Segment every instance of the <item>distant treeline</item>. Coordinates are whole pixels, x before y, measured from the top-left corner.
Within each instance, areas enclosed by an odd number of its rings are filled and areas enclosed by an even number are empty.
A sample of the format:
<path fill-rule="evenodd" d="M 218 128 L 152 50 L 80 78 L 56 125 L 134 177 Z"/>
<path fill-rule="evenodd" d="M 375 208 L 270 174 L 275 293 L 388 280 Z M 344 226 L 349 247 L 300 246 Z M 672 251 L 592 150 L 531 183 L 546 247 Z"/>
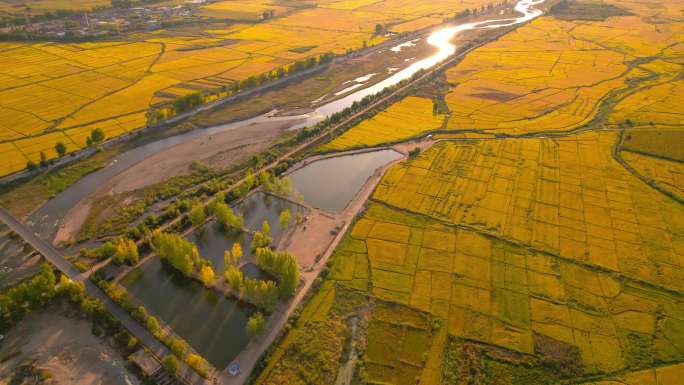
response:
<path fill-rule="evenodd" d="M 466 18 L 471 16 L 475 16 L 492 10 L 496 7 L 501 7 L 506 5 L 510 2 L 508 0 L 504 0 L 499 3 L 490 3 L 486 5 L 482 5 L 478 11 L 478 8 L 466 9 L 462 11 L 455 14 L 453 18 L 455 20 Z"/>
<path fill-rule="evenodd" d="M 300 60 L 283 67 L 257 75 L 253 75 L 247 78 L 222 87 L 221 91 L 234 95 L 242 91 L 248 90 L 263 84 L 267 82 L 277 80 L 315 67 L 319 65 L 323 65 L 331 62 L 335 56 L 331 51 L 318 56 Z M 186 112 L 206 102 L 206 93 L 198 92 L 190 94 L 177 99 L 172 103 L 173 115 L 175 115 Z M 163 119 L 163 115 L 158 115 L 157 120 Z"/>

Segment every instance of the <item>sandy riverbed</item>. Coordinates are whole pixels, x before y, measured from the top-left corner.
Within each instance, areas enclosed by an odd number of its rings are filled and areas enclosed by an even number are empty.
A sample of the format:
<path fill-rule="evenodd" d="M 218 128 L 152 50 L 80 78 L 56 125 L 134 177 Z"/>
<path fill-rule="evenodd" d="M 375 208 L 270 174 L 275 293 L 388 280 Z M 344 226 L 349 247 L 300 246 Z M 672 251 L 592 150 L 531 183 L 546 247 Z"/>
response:
<path fill-rule="evenodd" d="M 89 197 L 81 201 L 68 212 L 58 230 L 54 240 L 55 244 L 72 240 L 86 220 L 93 202 L 104 196 L 129 192 L 162 182 L 174 176 L 185 174 L 192 163 L 198 161 L 213 167 L 222 168 L 249 157 L 265 149 L 276 140 L 279 135 L 294 124 L 298 124 L 300 120 L 290 120 L 259 123 L 215 134 L 205 135 L 163 150 L 127 169 L 110 180 Z"/>

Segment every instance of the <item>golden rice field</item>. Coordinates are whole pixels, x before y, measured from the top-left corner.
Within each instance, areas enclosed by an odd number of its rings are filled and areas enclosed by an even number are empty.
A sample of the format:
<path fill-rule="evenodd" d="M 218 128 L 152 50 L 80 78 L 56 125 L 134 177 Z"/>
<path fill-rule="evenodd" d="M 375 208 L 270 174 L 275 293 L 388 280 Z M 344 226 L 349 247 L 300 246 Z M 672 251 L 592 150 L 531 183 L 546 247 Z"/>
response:
<path fill-rule="evenodd" d="M 167 103 L 179 97 L 202 90 L 214 90 L 237 81 L 272 70 L 302 59 L 330 51 L 340 53 L 381 42 L 387 38 L 374 35 L 375 24 L 400 25 L 406 23 L 405 30 L 427 27 L 425 22 L 414 22 L 423 18 L 439 19 L 466 8 L 486 4 L 485 0 L 472 0 L 456 3 L 444 0 L 423 4 L 409 3 L 403 0 L 363 1 L 327 1 L 313 8 L 286 1 L 275 3 L 238 0 L 212 3 L 204 6 L 205 16 L 217 19 L 251 19 L 266 10 L 275 10 L 275 17 L 255 24 L 246 23 L 208 22 L 205 31 L 162 30 L 133 34 L 123 41 L 72 44 L 54 43 L 0 43 L 0 117 L 0 141 L 6 161 L 0 167 L 0 176 L 24 169 L 28 160 L 37 160 L 42 150 L 49 159 L 56 157 L 54 146 L 58 140 L 66 144 L 69 152 L 82 148 L 89 133 L 95 128 L 102 128 L 109 138 L 144 127 L 151 106 Z M 48 7 L 68 7 L 69 2 L 35 1 Z M 296 52 L 301 47 L 312 47 L 305 52 Z"/>
<path fill-rule="evenodd" d="M 452 129 L 475 128 L 510 133 L 522 133 L 545 130 L 563 131 L 573 129 L 589 122 L 598 112 L 597 105 L 613 91 L 627 88 L 627 81 L 648 76 L 653 71 L 668 77 L 681 70 L 673 55 L 667 56 L 659 64 L 630 67 L 628 62 L 636 57 L 656 55 L 671 48 L 679 40 L 684 29 L 684 23 L 663 24 L 656 29 L 635 16 L 609 18 L 604 22 L 570 22 L 548 17 L 539 18 L 509 34 L 472 52 L 458 65 L 447 71 L 447 76 L 452 88 L 446 99 L 452 114 L 448 127 Z M 678 91 L 669 89 L 660 91 L 672 95 L 672 100 L 663 105 L 663 110 L 677 101 Z"/>
<path fill-rule="evenodd" d="M 658 158 L 628 151 L 622 151 L 620 155 L 628 165 L 635 169 L 635 171 L 651 180 L 655 181 L 659 185 L 677 196 L 684 198 L 684 165 L 682 162 L 672 161 L 666 159 Z"/>
<path fill-rule="evenodd" d="M 610 121 L 616 124 L 630 120 L 634 125 L 641 126 L 646 126 L 655 125 L 667 127 L 677 126 L 684 127 L 684 114 L 679 106 L 684 105 L 684 81 L 680 80 L 674 82 L 658 85 L 640 92 L 638 92 L 622 101 L 616 107 Z M 677 65 L 675 74 L 681 72 L 683 66 Z"/>
<path fill-rule="evenodd" d="M 680 267 L 682 251 L 676 236 L 684 234 L 684 223 L 678 215 L 684 208 L 637 179 L 612 158 L 612 147 L 615 141 L 615 133 L 588 133 L 577 136 L 549 139 L 526 139 L 447 143 L 441 143 L 415 161 L 390 169 L 381 182 L 374 196 L 378 201 L 501 237 L 584 263 L 588 263 L 657 285 L 679 289 L 684 288 L 684 272 Z"/>
<path fill-rule="evenodd" d="M 615 385 L 616 383 L 630 385 L 674 385 L 680 383 L 684 375 L 684 364 L 676 364 L 672 365 L 668 365 L 656 368 L 635 371 L 616 376 L 615 380 L 591 382 L 584 383 L 583 385 Z"/>
<path fill-rule="evenodd" d="M 680 84 L 684 61 L 684 3 L 668 0 L 607 0 L 634 13 L 601 21 L 563 21 L 544 16 L 472 52 L 446 73 L 451 88 L 445 99 L 450 109 L 447 128 L 484 131 L 441 133 L 433 137 L 442 140 L 415 158 L 393 165 L 383 176 L 366 207 L 335 250 L 324 285 L 303 309 L 302 316 L 275 350 L 257 384 L 334 382 L 347 377 L 349 364 L 358 368 L 354 378 L 370 384 L 499 384 L 678 385 L 684 373 L 684 206 L 641 180 L 639 175 L 678 196 L 684 194 L 684 169 L 682 165 Z M 406 100 L 353 127 L 321 149 L 338 150 L 395 141 L 412 135 L 390 136 L 407 125 L 403 120 L 381 122 Z M 320 347 L 306 344 L 330 319 L 349 321 L 335 329 L 344 339 L 321 342 L 337 353 L 325 357 L 336 362 L 322 370 L 315 364 L 298 371 L 295 364 L 319 355 Z M 601 118 L 595 130 L 543 138 L 496 138 L 495 133 L 520 134 L 580 128 L 595 117 Z M 392 322 L 377 322 L 376 310 L 392 308 Z M 600 102 L 617 95 L 616 103 L 598 117 Z M 357 295 L 352 308 L 336 297 L 340 293 Z M 410 333 L 416 333 L 413 352 L 404 343 Z M 360 352 L 354 357 L 348 353 L 349 339 Z M 618 156 L 630 167 L 626 168 L 613 156 Z M 617 129 L 624 129 L 620 144 Z M 353 313 L 358 321 L 348 324 Z"/>
<path fill-rule="evenodd" d="M 0 3 L 0 12 L 13 14 L 16 13 L 22 13 L 29 9 L 30 9 L 30 13 L 37 14 L 48 12 L 53 12 L 58 10 L 73 9 L 71 10 L 91 9 L 100 6 L 107 6 L 111 5 L 111 2 L 106 0 L 31 0 L 23 2 L 17 2 L 9 0 L 2 0 Z"/>
<path fill-rule="evenodd" d="M 445 384 L 439 369 L 460 340 L 484 350 L 503 349 L 500 358 L 535 355 L 544 360 L 539 346 L 549 346 L 557 352 L 567 352 L 566 360 L 579 368 L 572 379 L 613 373 L 627 379 L 643 378 L 644 383 L 675 384 L 679 366 L 624 373 L 630 369 L 684 360 L 684 302 L 681 298 L 684 226 L 680 219 L 663 217 L 663 208 L 674 218 L 683 209 L 660 196 L 609 158 L 612 134 L 589 134 L 561 140 L 530 139 L 440 143 L 420 156 L 391 168 L 374 194 L 372 202 L 334 252 L 327 282 L 305 309 L 293 332 L 280 345 L 258 383 L 305 383 L 302 376 L 321 372 L 318 365 L 295 370 L 302 354 L 317 354 L 317 347 L 303 348 L 324 322 L 347 317 L 337 312 L 338 300 L 321 298 L 349 286 L 371 310 L 363 329 L 363 370 L 369 384 Z M 484 227 L 478 222 L 470 223 L 468 217 L 506 218 L 505 212 L 523 211 L 539 222 L 532 224 L 529 239 L 505 232 L 506 227 Z M 549 229 L 556 227 L 559 243 L 583 244 L 581 255 L 547 247 Z M 378 303 L 392 310 L 391 322 L 375 320 Z M 556 383 L 560 372 L 537 371 L 540 383 Z M 325 360 L 341 361 L 343 342 L 328 341 L 320 343 L 340 350 Z M 335 378 L 344 367 L 327 364 L 327 379 Z M 501 378 L 497 368 L 487 367 L 477 376 Z M 491 194 L 498 194 L 499 209 L 484 204 L 493 201 Z M 447 346 L 439 336 L 442 329 L 451 337 Z M 433 327 L 416 327 L 432 319 Z M 466 216 L 444 215 L 466 210 Z M 343 324 L 337 333 L 351 333 Z M 356 310 L 362 319 L 368 310 Z M 411 335 L 411 346 L 402 342 Z"/>
<path fill-rule="evenodd" d="M 419 135 L 441 128 L 445 118 L 443 114 L 437 114 L 433 112 L 433 103 L 430 99 L 418 97 L 406 97 L 373 117 L 365 120 L 351 128 L 335 139 L 319 148 L 320 151 L 337 151 L 372 146 L 406 140 Z"/>
<path fill-rule="evenodd" d="M 336 249 L 324 287 L 349 287 L 371 307 L 380 302 L 403 314 L 391 318 L 396 325 L 417 319 L 432 320 L 431 333 L 423 332 L 411 353 L 421 360 L 400 359 L 401 365 L 392 360 L 407 353 L 402 340 L 412 328 L 373 323 L 373 312 L 362 326 L 363 377 L 373 384 L 457 384 L 458 371 L 472 366 L 479 383 L 510 383 L 515 376 L 534 375 L 540 385 L 600 376 L 588 383 L 606 385 L 608 379 L 623 379 L 626 384 L 676 384 L 682 365 L 639 370 L 684 360 L 684 278 L 684 236 L 683 207 L 639 180 L 611 157 L 616 133 L 591 133 L 552 139 L 471 140 L 439 143 L 416 158 L 391 167 L 377 187 L 367 208 Z M 321 324 L 301 318 L 270 360 L 258 383 L 306 383 L 318 365 L 294 371 L 296 361 L 318 352 L 317 347 L 302 348 Z M 321 323 L 340 316 L 333 299 L 317 317 Z M 344 369 L 344 363 L 326 366 L 327 378 L 336 378 Z M 337 346 L 340 352 L 325 359 L 341 362 L 343 342 L 327 341 L 324 346 Z M 322 300 L 311 300 L 302 313 L 320 312 Z M 459 359 L 466 351 L 474 362 Z M 438 337 L 442 331 L 448 334 L 448 342 Z M 343 326 L 337 333 L 351 333 Z M 575 368 L 566 373 L 559 366 Z"/>

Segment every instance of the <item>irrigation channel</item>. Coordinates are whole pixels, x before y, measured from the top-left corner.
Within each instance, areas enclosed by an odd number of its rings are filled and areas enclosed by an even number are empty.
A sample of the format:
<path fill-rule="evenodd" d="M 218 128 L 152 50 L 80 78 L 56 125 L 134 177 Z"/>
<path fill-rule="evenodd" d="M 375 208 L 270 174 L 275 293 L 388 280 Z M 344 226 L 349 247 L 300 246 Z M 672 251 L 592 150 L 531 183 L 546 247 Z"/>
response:
<path fill-rule="evenodd" d="M 386 167 L 406 155 L 390 149 L 358 152 L 303 162 L 289 173 L 294 188 L 302 195 L 303 204 L 258 192 L 238 203 L 235 209 L 244 215 L 246 231 L 238 234 L 225 233 L 212 220 L 186 237 L 196 244 L 201 255 L 210 261 L 219 277 L 224 268 L 223 254 L 235 241 L 240 243 L 245 254 L 241 260 L 241 268 L 247 276 L 259 279 L 268 277 L 254 265 L 254 257 L 250 251 L 251 232 L 260 228 L 263 221 L 270 222 L 275 244 L 285 246 L 298 256 L 303 272 L 304 284 L 293 300 L 280 306 L 270 318 L 266 334 L 251 344 L 245 333 L 245 324 L 255 308 L 207 288 L 170 270 L 156 257 L 126 275 L 121 281 L 133 297 L 160 318 L 219 370 L 224 369 L 229 363 L 239 361 L 247 374 L 229 378 L 225 372 L 220 373 L 220 382 L 226 384 L 243 383 L 259 356 L 275 338 L 280 328 L 308 290 L 351 220 L 361 208 Z M 445 28 L 432 33 L 426 41 L 437 48 L 437 52 L 430 57 L 417 61 L 376 84 L 324 105 L 304 116 L 276 117 L 269 114 L 238 122 L 195 130 L 142 145 L 119 155 L 107 166 L 88 175 L 46 203 L 29 217 L 27 224 L 45 239 L 52 239 L 66 214 L 80 201 L 88 197 L 111 178 L 147 158 L 188 140 L 271 120 L 292 120 L 294 128 L 314 124 L 364 98 L 409 78 L 420 71 L 431 68 L 453 55 L 457 49 L 450 41 L 455 35 L 468 30 L 498 28 L 526 22 L 540 15 L 541 11 L 533 8 L 545 0 L 520 0 L 514 8 L 523 16 L 509 19 L 488 20 Z M 280 227 L 279 213 L 290 208 L 293 219 L 298 212 L 305 216 L 303 224 L 284 229 Z"/>

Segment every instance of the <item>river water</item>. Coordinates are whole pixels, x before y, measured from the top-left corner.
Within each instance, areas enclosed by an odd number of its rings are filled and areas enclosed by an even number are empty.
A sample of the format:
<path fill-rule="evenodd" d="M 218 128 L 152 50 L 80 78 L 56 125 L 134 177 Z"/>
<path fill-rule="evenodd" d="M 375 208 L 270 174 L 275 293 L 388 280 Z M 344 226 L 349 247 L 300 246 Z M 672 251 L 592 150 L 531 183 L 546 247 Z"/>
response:
<path fill-rule="evenodd" d="M 526 22 L 539 16 L 542 12 L 534 7 L 545 0 L 519 0 L 514 9 L 522 15 L 516 18 L 496 19 L 458 25 L 444 28 L 432 33 L 427 39 L 427 43 L 437 48 L 437 52 L 426 58 L 416 61 L 409 66 L 393 74 L 384 80 L 369 87 L 361 89 L 347 96 L 321 106 L 313 112 L 303 116 L 275 117 L 268 114 L 250 119 L 203 129 L 198 129 L 142 145 L 119 155 L 107 166 L 86 176 L 47 202 L 29 217 L 27 224 L 45 239 L 52 239 L 66 214 L 79 202 L 93 193 L 110 179 L 128 168 L 157 153 L 173 146 L 195 138 L 229 130 L 238 129 L 254 123 L 278 120 L 296 120 L 305 118 L 304 122 L 292 128 L 299 128 L 316 124 L 332 114 L 341 111 L 367 96 L 375 94 L 404 80 L 409 78 L 421 70 L 429 69 L 453 55 L 456 51 L 456 46 L 450 42 L 459 33 L 470 30 L 500 28 Z"/>

